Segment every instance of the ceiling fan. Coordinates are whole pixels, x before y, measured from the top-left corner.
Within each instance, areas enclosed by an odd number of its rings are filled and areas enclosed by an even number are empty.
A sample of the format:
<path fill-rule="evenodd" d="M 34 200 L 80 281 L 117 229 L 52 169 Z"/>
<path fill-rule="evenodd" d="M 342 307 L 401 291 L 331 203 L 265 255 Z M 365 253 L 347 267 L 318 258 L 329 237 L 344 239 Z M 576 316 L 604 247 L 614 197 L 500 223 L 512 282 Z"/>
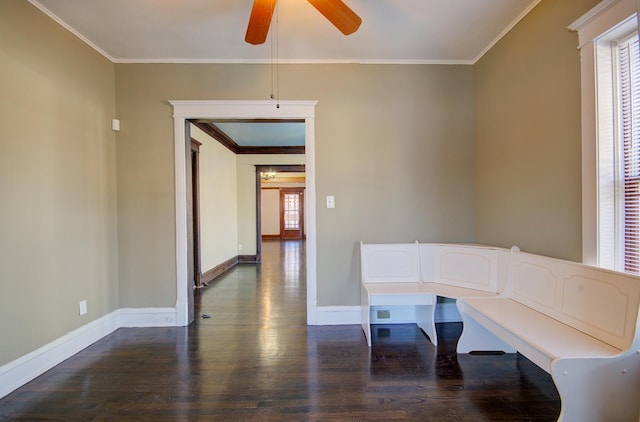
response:
<path fill-rule="evenodd" d="M 356 31 L 363 20 L 356 13 L 340 0 L 307 0 L 321 13 L 339 30 L 344 34 L 348 35 Z M 256 45 L 261 44 L 265 42 L 269 29 L 271 20 L 277 0 L 254 0 L 245 38 L 245 42 Z"/>

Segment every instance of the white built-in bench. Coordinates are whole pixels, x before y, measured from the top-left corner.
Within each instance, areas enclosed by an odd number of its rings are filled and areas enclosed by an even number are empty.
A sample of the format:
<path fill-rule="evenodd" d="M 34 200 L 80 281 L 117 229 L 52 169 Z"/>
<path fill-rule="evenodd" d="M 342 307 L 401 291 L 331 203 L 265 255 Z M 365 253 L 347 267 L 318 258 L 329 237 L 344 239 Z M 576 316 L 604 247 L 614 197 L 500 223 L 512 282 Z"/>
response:
<path fill-rule="evenodd" d="M 457 353 L 496 350 L 521 353 L 551 375 L 561 398 L 562 408 L 559 420 L 572 422 L 605 421 L 638 421 L 640 414 L 640 340 L 637 332 L 640 297 L 640 278 L 625 274 L 566 261 L 520 252 L 515 247 L 511 254 L 506 287 L 499 296 L 491 298 L 460 298 L 457 303 L 463 322 L 463 332 L 458 343 Z"/>
<path fill-rule="evenodd" d="M 467 296 L 482 297 L 494 297 L 503 289 L 506 279 L 509 251 L 505 249 L 489 247 L 446 244 L 421 244 L 417 242 L 406 244 L 365 244 L 361 242 L 361 295 L 362 325 L 368 346 L 371 346 L 371 311 L 373 306 L 416 306 L 416 323 L 427 334 L 434 345 L 438 342 L 435 327 L 435 313 L 438 296 L 456 299 Z"/>
<path fill-rule="evenodd" d="M 562 408 L 559 420 L 571 422 L 606 421 L 640 421 L 640 335 L 639 331 L 640 277 L 566 261 L 521 252 L 515 247 L 510 251 L 498 248 L 439 244 L 361 244 L 362 304 L 362 326 L 367 342 L 371 346 L 371 307 L 382 305 L 411 305 L 416 307 L 416 322 L 437 345 L 434 316 L 438 296 L 456 299 L 463 322 L 463 331 L 458 343 L 457 352 L 490 351 L 519 352 L 551 375 L 561 398 Z"/>

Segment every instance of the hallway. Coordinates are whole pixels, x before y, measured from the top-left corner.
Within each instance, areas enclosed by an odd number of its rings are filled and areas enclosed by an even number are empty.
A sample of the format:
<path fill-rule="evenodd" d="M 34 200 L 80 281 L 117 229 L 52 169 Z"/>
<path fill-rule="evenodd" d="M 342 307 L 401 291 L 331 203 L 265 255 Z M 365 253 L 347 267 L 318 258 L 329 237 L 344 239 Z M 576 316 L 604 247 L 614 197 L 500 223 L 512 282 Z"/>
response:
<path fill-rule="evenodd" d="M 307 326 L 303 241 L 264 241 L 262 265 L 239 265 L 199 292 L 196 298 L 196 320 L 188 327 L 119 329 L 1 400 L 0 420 L 232 420 L 291 421 L 314 420 L 517 421 L 555 421 L 560 411 L 559 398 L 549 375 L 519 355 L 456 355 L 455 348 L 461 327 L 459 323 L 439 324 L 442 342 L 436 349 L 414 324 L 375 326 L 372 349 L 367 348 L 360 326 Z"/>
<path fill-rule="evenodd" d="M 242 264 L 213 281 L 209 287 L 200 291 L 196 298 L 196 318 L 203 313 L 211 314 L 212 318 L 197 321 L 200 326 L 218 329 L 240 325 L 249 325 L 256 330 L 256 325 L 271 330 L 279 326 L 290 327 L 302 325 L 306 328 L 306 297 L 305 242 L 297 240 L 286 241 L 268 240 L 262 242 L 262 265 Z"/>

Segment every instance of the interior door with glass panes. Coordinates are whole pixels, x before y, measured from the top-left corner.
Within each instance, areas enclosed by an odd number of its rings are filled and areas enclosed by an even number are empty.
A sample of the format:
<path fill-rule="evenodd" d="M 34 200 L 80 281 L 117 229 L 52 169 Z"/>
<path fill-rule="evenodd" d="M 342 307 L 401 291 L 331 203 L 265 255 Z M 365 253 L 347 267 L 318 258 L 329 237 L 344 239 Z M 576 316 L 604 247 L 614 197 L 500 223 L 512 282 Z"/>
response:
<path fill-rule="evenodd" d="M 282 239 L 300 239 L 304 238 L 304 188 L 288 188 L 280 190 L 280 234 Z"/>

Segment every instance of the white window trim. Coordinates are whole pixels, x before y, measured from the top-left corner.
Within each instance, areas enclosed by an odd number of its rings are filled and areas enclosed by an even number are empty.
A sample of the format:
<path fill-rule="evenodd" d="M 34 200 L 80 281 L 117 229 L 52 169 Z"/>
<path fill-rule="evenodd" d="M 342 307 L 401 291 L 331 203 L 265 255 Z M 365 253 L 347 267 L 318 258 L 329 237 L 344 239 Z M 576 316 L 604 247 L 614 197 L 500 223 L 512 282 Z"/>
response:
<path fill-rule="evenodd" d="M 596 73 L 597 62 L 598 42 L 615 38 L 630 30 L 620 24 L 624 22 L 637 25 L 637 19 L 639 0 L 604 0 L 568 27 L 572 30 L 578 32 L 579 46 L 581 53 L 582 123 L 582 247 L 583 262 L 592 265 L 598 265 L 598 132 L 597 96 L 598 92 Z"/>

